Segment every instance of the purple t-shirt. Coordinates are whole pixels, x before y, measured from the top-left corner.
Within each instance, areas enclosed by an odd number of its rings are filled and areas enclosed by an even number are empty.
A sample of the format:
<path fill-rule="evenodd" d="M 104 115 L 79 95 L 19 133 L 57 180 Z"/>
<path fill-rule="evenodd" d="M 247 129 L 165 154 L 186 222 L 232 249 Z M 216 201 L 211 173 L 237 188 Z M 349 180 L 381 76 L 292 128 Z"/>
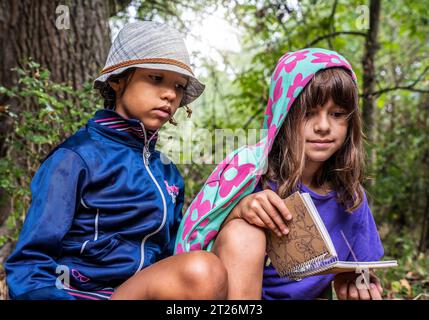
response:
<path fill-rule="evenodd" d="M 299 191 L 309 193 L 330 235 L 338 255 L 339 260 L 344 261 L 355 261 L 341 233 L 341 229 L 352 248 L 354 253 L 359 261 L 379 261 L 384 254 L 383 248 L 365 193 L 362 204 L 351 214 L 347 213 L 342 205 L 338 204 L 336 200 L 336 192 L 332 191 L 325 195 L 321 195 L 313 191 L 306 186 L 302 184 Z M 309 277 L 298 281 L 293 280 L 286 277 L 280 277 L 271 264 L 265 267 L 264 272 L 262 298 L 267 300 L 276 299 L 315 299 L 322 293 L 334 278 L 333 274 Z M 259 183 L 253 192 L 257 192 L 262 190 Z M 271 187 L 276 187 L 272 183 Z"/>

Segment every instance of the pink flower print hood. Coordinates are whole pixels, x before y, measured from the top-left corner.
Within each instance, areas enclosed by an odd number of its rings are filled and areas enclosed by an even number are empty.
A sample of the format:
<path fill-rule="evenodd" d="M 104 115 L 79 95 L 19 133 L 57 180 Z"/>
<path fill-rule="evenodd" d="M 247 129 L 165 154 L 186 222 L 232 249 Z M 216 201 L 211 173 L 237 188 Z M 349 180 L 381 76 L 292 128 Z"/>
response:
<path fill-rule="evenodd" d="M 341 67 L 349 71 L 356 83 L 356 77 L 349 63 L 344 57 L 337 53 L 329 50 L 317 48 L 308 48 L 293 52 L 287 53 L 280 58 L 272 75 L 269 91 L 269 98 L 265 114 L 263 126 L 267 133 L 256 145 L 244 146 L 232 152 L 215 168 L 186 212 L 179 227 L 175 248 L 176 254 L 193 250 L 210 250 L 222 223 L 237 203 L 244 197 L 252 193 L 265 169 L 268 163 L 268 156 L 278 131 L 294 102 L 303 89 L 313 77 L 317 71 L 334 67 Z"/>

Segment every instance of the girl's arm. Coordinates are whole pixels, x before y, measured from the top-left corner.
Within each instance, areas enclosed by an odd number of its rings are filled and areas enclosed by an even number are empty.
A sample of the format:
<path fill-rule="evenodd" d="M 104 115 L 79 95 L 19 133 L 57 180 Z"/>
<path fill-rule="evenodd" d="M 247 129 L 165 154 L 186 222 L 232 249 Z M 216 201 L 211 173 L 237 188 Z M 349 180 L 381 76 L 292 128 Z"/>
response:
<path fill-rule="evenodd" d="M 222 224 L 225 225 L 231 220 L 240 218 L 245 220 L 249 223 L 263 228 L 269 228 L 279 236 L 286 235 L 289 231 L 285 223 L 285 221 L 292 219 L 292 215 L 287 208 L 283 200 L 272 190 L 267 189 L 249 195 L 240 200 Z"/>
<path fill-rule="evenodd" d="M 43 290 L 43 299 L 66 299 L 71 297 L 61 290 L 55 288 L 58 275 L 56 271 L 58 265 L 56 260 L 60 255 L 62 247 L 62 240 L 71 227 L 74 215 L 80 199 L 80 193 L 87 183 L 88 171 L 85 163 L 78 154 L 68 149 L 61 148 L 56 151 L 42 164 L 31 183 L 32 201 L 29 209 L 15 249 L 6 262 L 5 266 L 10 295 L 12 299 L 39 297 L 38 291 Z M 49 286 L 53 290 L 48 290 Z"/>

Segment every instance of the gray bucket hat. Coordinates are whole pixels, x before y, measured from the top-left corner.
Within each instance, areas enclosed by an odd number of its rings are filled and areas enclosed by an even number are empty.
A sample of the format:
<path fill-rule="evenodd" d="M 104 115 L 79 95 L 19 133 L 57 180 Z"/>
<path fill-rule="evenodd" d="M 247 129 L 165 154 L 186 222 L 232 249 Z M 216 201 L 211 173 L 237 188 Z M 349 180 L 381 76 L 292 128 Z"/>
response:
<path fill-rule="evenodd" d="M 205 86 L 200 81 L 196 79 L 191 69 L 189 55 L 182 36 L 178 31 L 164 24 L 151 21 L 140 21 L 127 24 L 121 29 L 114 41 L 110 49 L 106 63 L 99 77 L 94 80 L 94 89 L 99 89 L 103 87 L 110 76 L 119 74 L 129 68 L 134 67 L 165 70 L 179 73 L 185 76 L 189 79 L 180 106 L 186 106 L 200 96 L 204 90 Z"/>

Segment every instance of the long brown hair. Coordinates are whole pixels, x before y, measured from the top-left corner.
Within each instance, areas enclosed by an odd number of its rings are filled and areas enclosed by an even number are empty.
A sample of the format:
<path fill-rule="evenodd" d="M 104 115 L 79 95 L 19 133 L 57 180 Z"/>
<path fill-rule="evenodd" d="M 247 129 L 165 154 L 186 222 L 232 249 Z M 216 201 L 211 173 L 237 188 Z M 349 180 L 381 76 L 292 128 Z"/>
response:
<path fill-rule="evenodd" d="M 270 188 L 268 180 L 277 183 L 279 196 L 284 198 L 297 190 L 301 179 L 305 162 L 304 143 L 300 133 L 300 127 L 305 118 L 306 111 L 312 108 L 323 105 L 332 98 L 333 102 L 347 111 L 348 117 L 348 126 L 346 138 L 342 147 L 327 160 L 315 175 L 312 182 L 315 186 L 320 187 L 328 182 L 337 193 L 337 199 L 350 214 L 363 202 L 363 188 L 365 155 L 363 145 L 364 136 L 362 130 L 361 118 L 358 108 L 358 92 L 357 87 L 348 71 L 342 68 L 328 68 L 317 72 L 294 102 L 276 137 L 268 158 L 268 169 L 266 174 L 261 177 L 262 189 Z"/>

